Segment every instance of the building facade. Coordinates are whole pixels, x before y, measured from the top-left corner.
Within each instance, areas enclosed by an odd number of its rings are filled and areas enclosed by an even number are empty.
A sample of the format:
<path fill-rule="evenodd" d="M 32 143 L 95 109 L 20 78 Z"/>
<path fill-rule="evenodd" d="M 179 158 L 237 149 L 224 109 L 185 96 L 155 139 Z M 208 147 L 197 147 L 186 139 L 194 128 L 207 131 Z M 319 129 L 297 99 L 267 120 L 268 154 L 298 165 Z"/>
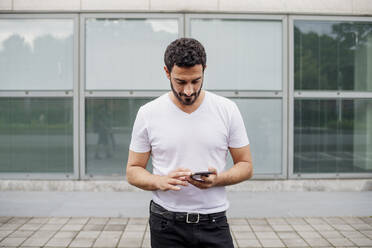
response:
<path fill-rule="evenodd" d="M 254 179 L 275 180 L 349 179 L 371 181 L 372 175 L 372 2 L 367 0 L 312 1 L 308 0 L 254 1 L 228 0 L 189 1 L 153 0 L 127 1 L 67 0 L 0 0 L 0 178 L 4 180 L 21 180 L 36 179 L 73 181 L 78 180 L 124 180 L 131 130 L 137 111 L 141 105 L 167 92 L 170 86 L 163 70 L 163 55 L 167 44 L 180 37 L 192 37 L 200 40 L 207 50 L 207 66 L 203 88 L 231 99 L 237 103 L 243 116 L 251 145 L 254 167 Z M 228 157 L 228 167 L 233 161 Z"/>

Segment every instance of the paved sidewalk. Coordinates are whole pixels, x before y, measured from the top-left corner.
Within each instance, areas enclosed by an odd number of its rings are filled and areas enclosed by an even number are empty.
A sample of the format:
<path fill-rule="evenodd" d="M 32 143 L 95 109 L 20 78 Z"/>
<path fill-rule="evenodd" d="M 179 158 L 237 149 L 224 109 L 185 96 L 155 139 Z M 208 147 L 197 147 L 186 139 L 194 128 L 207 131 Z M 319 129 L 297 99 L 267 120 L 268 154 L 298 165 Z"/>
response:
<path fill-rule="evenodd" d="M 150 247 L 150 238 L 147 218 L 72 217 L 0 217 L 0 247 L 103 247 Z M 235 247 L 372 247 L 372 217 L 312 217 L 296 218 L 230 218 L 229 220 Z"/>

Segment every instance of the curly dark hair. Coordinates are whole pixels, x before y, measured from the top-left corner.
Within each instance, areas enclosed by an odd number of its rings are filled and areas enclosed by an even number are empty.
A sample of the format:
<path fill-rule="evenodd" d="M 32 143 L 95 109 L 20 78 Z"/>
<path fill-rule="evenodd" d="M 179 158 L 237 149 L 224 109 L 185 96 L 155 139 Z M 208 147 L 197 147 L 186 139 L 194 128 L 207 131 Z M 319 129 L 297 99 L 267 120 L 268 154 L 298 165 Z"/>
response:
<path fill-rule="evenodd" d="M 203 72 L 206 66 L 206 54 L 205 50 L 203 46 L 200 42 L 195 39 L 189 38 L 180 38 L 170 43 L 167 48 L 164 55 L 164 63 L 170 73 L 175 63 L 178 67 L 191 67 L 198 64 L 202 64 Z"/>

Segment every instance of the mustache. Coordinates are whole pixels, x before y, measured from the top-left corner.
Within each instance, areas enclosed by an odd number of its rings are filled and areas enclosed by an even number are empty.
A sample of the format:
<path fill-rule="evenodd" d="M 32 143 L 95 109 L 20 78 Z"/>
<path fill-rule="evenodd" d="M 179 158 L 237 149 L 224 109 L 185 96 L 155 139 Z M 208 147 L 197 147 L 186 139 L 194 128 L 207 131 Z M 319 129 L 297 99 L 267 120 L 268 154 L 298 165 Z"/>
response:
<path fill-rule="evenodd" d="M 182 96 L 189 97 L 196 96 L 197 92 L 194 92 L 194 93 L 188 96 L 186 94 L 182 93 L 177 93 L 180 95 L 178 96 Z"/>

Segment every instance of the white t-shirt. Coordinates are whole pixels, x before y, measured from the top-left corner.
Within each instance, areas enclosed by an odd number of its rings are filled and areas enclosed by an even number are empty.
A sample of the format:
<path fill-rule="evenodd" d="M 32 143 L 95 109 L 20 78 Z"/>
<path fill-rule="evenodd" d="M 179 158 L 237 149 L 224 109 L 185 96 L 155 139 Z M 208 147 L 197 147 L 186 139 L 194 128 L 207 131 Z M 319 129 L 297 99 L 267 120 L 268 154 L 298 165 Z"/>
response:
<path fill-rule="evenodd" d="M 167 93 L 146 104 L 139 109 L 133 128 L 130 150 L 140 153 L 151 151 L 153 167 L 153 173 L 157 175 L 166 175 L 170 172 L 180 167 L 187 168 L 194 172 L 201 171 L 207 171 L 209 167 L 215 167 L 220 174 L 225 168 L 229 148 L 239 148 L 249 144 L 243 120 L 239 110 L 235 103 L 228 99 L 206 91 L 203 101 L 196 111 L 189 114 L 181 110 L 171 99 Z M 204 214 L 225 211 L 229 205 L 226 196 L 225 187 L 213 187 L 209 189 L 200 189 L 190 184 L 186 186 L 181 186 L 181 191 L 153 191 L 153 200 L 167 210 L 181 212 L 196 212 Z"/>

